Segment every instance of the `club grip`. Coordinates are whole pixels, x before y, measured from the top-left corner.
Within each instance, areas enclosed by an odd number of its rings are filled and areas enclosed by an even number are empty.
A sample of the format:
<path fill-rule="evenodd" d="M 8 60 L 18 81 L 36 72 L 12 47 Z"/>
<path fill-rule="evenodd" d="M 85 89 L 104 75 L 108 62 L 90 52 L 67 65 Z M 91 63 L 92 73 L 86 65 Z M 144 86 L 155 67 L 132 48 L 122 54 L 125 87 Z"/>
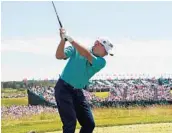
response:
<path fill-rule="evenodd" d="M 63 28 L 63 27 L 60 20 L 59 21 L 60 27 Z M 66 37 L 65 40 L 66 41 L 67 41 Z"/>

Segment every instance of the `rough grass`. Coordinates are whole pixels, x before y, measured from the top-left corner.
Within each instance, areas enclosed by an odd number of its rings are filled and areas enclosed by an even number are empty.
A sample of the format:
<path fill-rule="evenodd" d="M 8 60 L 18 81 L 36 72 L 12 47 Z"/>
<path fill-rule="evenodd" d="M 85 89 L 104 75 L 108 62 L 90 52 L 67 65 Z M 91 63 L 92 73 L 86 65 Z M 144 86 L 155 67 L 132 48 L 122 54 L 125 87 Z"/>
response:
<path fill-rule="evenodd" d="M 24 97 L 20 98 L 1 98 L 1 103 L 3 106 L 7 106 L 18 105 L 28 105 L 28 97 Z"/>
<path fill-rule="evenodd" d="M 172 122 L 172 105 L 161 106 L 157 105 L 158 106 L 150 107 L 140 107 L 120 108 L 99 108 L 93 109 L 93 114 L 95 119 L 96 127 L 103 127 L 116 126 L 123 125 L 138 124 L 153 123 L 157 123 Z M 57 131 L 62 129 L 62 124 L 58 115 L 58 113 L 46 113 L 38 115 L 37 115 L 29 117 L 27 116 L 17 120 L 10 119 L 2 120 L 2 133 L 11 133 L 9 132 L 18 133 L 25 133 L 32 130 L 39 132 Z M 80 128 L 79 124 L 77 124 L 77 128 Z M 96 133 L 100 133 L 102 132 L 94 132 Z M 105 131 L 103 133 L 106 133 L 106 129 Z"/>

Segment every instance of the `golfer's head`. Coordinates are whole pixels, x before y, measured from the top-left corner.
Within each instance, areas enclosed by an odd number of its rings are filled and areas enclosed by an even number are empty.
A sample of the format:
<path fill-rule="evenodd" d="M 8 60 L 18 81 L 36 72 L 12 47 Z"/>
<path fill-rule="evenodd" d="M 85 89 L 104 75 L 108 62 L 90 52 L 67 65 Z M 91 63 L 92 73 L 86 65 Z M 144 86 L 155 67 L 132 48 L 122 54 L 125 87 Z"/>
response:
<path fill-rule="evenodd" d="M 113 45 L 112 44 L 108 39 L 104 38 L 99 38 L 95 41 L 93 49 L 94 54 L 98 56 L 103 57 L 109 54 L 109 55 L 113 56 L 112 49 L 113 49 Z"/>

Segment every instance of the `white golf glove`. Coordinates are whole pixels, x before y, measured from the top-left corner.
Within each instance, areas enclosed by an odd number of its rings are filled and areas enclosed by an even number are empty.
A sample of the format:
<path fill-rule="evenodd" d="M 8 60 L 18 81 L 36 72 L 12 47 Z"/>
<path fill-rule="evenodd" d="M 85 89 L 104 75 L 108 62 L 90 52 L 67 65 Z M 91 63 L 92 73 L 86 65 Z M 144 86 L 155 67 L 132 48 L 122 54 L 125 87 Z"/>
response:
<path fill-rule="evenodd" d="M 75 40 L 71 39 L 73 38 L 69 36 L 66 34 L 66 32 L 62 34 L 62 38 L 65 40 L 69 41 L 71 43 Z"/>

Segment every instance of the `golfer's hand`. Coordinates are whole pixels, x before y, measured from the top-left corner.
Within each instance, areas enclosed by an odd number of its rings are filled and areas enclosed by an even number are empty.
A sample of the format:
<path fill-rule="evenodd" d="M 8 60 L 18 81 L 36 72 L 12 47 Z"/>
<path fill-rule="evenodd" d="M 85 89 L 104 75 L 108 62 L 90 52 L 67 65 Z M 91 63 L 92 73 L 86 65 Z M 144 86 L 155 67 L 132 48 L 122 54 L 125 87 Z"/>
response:
<path fill-rule="evenodd" d="M 71 44 L 74 40 L 71 38 L 73 37 L 68 36 L 65 29 L 60 29 L 60 33 L 61 39 L 69 41 Z"/>
<path fill-rule="evenodd" d="M 60 36 L 61 40 L 64 40 L 64 34 L 66 34 L 66 30 L 62 28 L 58 29 L 60 30 Z"/>

